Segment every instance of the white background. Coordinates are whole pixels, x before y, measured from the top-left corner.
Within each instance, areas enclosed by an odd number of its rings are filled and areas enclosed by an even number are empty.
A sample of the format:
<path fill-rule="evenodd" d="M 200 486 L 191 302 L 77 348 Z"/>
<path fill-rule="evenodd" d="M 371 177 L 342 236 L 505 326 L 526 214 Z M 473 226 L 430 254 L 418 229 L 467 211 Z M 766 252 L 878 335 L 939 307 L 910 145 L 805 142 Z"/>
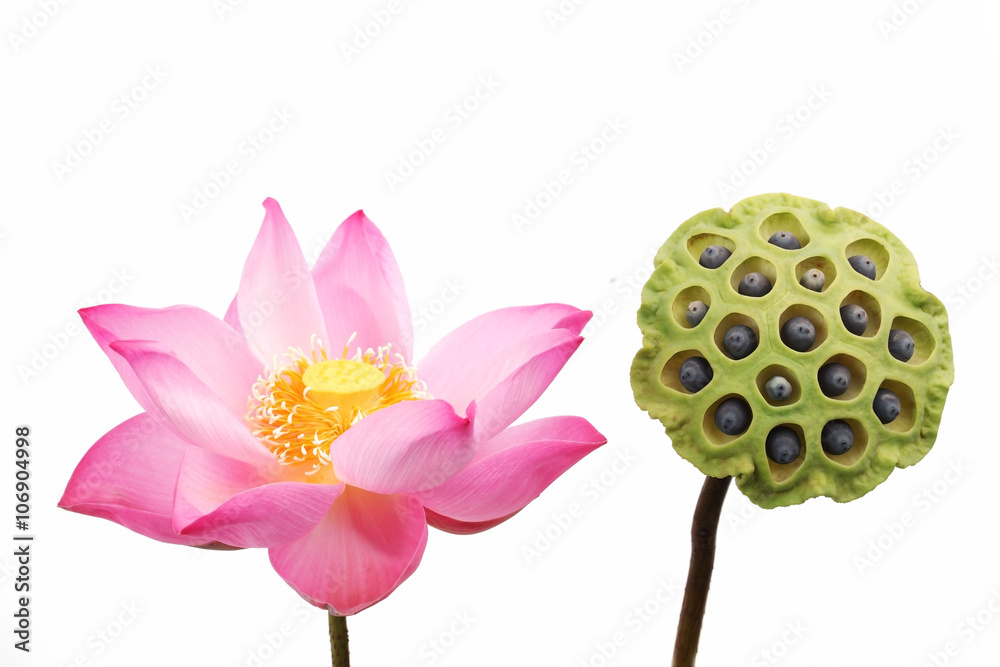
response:
<path fill-rule="evenodd" d="M 589 338 L 528 416 L 584 414 L 610 439 L 507 524 L 473 537 L 433 532 L 417 572 L 386 600 L 349 621 L 356 666 L 667 665 L 681 598 L 677 594 L 639 624 L 631 611 L 686 575 L 691 512 L 703 478 L 633 402 L 627 372 L 641 339 L 633 318 L 652 253 L 677 225 L 695 213 L 762 192 L 784 191 L 871 213 L 904 241 L 919 260 L 923 285 L 949 306 L 957 372 L 936 446 L 917 467 L 896 472 L 871 494 L 844 506 L 821 498 L 793 508 L 758 511 L 734 488 L 726 502 L 699 665 L 927 665 L 994 665 L 1000 643 L 1000 583 L 997 540 L 995 361 L 997 131 L 1000 10 L 996 2 L 723 0 L 707 3 L 589 0 L 562 15 L 557 2 L 402 1 L 383 28 L 389 0 L 335 4 L 296 2 L 51 2 L 8 0 L 0 16 L 0 86 L 2 122 L 0 261 L 4 287 L 2 427 L 0 545 L 13 543 L 14 425 L 29 424 L 33 434 L 32 654 L 13 651 L 13 547 L 0 546 L 0 662 L 4 665 L 329 665 L 324 613 L 309 607 L 271 570 L 264 550 L 218 553 L 159 544 L 108 522 L 65 512 L 55 506 L 76 463 L 97 437 L 139 410 L 105 357 L 78 324 L 77 307 L 109 300 L 148 307 L 190 303 L 223 315 L 263 215 L 262 199 L 278 198 L 308 255 L 314 256 L 339 222 L 361 206 L 389 238 L 404 274 L 418 326 L 418 353 L 456 325 L 498 306 L 561 301 L 596 311 Z M 512 220 L 564 169 L 572 182 L 525 226 Z M 401 184 L 385 178 L 438 128 L 443 139 Z M 577 153 L 611 122 L 622 129 L 593 161 Z M 546 528 L 559 537 L 535 559 L 523 554 Z M 564 531 L 550 526 L 576 502 L 583 513 Z M 598 647 L 620 631 L 627 641 L 607 660 Z M 584 487 L 603 474 L 610 483 L 594 502 Z M 22 372 L 43 348 L 49 353 L 36 376 Z M 624 452 L 634 460 L 620 475 L 609 471 Z M 68 171 L 60 168 L 75 150 L 88 153 Z M 227 180 L 217 174 L 233 161 L 240 171 Z M 914 157 L 926 153 L 934 162 L 915 168 Z M 908 512 L 912 526 L 889 531 Z"/>

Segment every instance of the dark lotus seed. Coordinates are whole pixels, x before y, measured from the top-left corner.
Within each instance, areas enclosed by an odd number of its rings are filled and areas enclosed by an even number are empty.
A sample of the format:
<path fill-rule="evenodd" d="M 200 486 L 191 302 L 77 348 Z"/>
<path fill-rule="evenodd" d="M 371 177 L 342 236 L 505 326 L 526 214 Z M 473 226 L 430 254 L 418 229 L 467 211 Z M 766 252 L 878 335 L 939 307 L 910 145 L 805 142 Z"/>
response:
<path fill-rule="evenodd" d="M 738 286 L 738 292 L 743 295 L 753 297 L 760 297 L 768 294 L 771 290 L 772 286 L 768 278 L 762 274 L 757 272 L 750 272 L 743 277 Z"/>
<path fill-rule="evenodd" d="M 721 266 L 731 255 L 731 251 L 726 247 L 719 245 L 713 245 L 707 247 L 702 253 L 700 257 L 699 262 L 702 266 L 711 269 L 715 269 Z"/>
<path fill-rule="evenodd" d="M 771 377 L 765 384 L 765 391 L 772 400 L 778 402 L 783 402 L 790 397 L 792 390 L 790 382 L 782 376 L 777 375 Z"/>
<path fill-rule="evenodd" d="M 887 424 L 895 420 L 898 416 L 901 409 L 901 403 L 899 397 L 893 392 L 887 389 L 881 388 L 877 390 L 873 405 L 873 410 L 876 415 L 883 424 Z"/>
<path fill-rule="evenodd" d="M 737 324 L 729 328 L 726 333 L 723 340 L 723 345 L 727 353 L 732 359 L 737 360 L 745 358 L 757 348 L 758 344 L 757 336 L 751 328 L 744 325 Z"/>
<path fill-rule="evenodd" d="M 738 397 L 732 397 L 723 401 L 716 409 L 714 416 L 715 423 L 719 430 L 729 435 L 737 435 L 744 432 L 749 426 L 752 416 L 750 408 L 746 401 Z"/>
<path fill-rule="evenodd" d="M 768 242 L 783 249 L 795 250 L 801 248 L 801 244 L 796 236 L 790 232 L 786 231 L 780 231 L 775 233 L 769 238 Z"/>
<path fill-rule="evenodd" d="M 800 283 L 803 287 L 816 292 L 820 292 L 825 284 L 825 274 L 819 269 L 814 268 L 805 271 L 800 279 Z"/>
<path fill-rule="evenodd" d="M 862 335 L 867 328 L 868 322 L 868 314 L 861 306 L 854 304 L 848 304 L 840 307 L 840 315 L 845 328 L 851 333 L 855 335 Z"/>
<path fill-rule="evenodd" d="M 765 440 L 765 449 L 767 457 L 778 464 L 788 464 L 793 462 L 798 458 L 801 451 L 801 444 L 797 433 L 792 429 L 786 426 L 778 426 L 771 430 Z"/>
<path fill-rule="evenodd" d="M 824 394 L 829 397 L 834 397 L 842 395 L 850 387 L 851 379 L 851 374 L 849 369 L 845 365 L 838 363 L 829 363 L 820 368 L 818 374 L 818 379 L 820 387 Z"/>
<path fill-rule="evenodd" d="M 876 277 L 876 269 L 874 264 L 871 259 L 863 255 L 855 255 L 848 258 L 848 260 L 853 269 L 860 274 L 874 281 Z"/>
<path fill-rule="evenodd" d="M 780 333 L 781 339 L 785 345 L 794 350 L 802 352 L 807 351 L 812 345 L 815 340 L 816 335 L 815 328 L 812 323 L 807 317 L 797 316 L 789 319 L 782 327 Z"/>
<path fill-rule="evenodd" d="M 679 380 L 682 386 L 688 391 L 696 393 L 705 387 L 712 379 L 714 375 L 714 371 L 708 361 L 701 357 L 691 357 L 682 362 L 679 372 Z"/>
<path fill-rule="evenodd" d="M 852 427 L 844 420 L 837 419 L 831 421 L 824 425 L 821 434 L 821 444 L 823 449 L 827 454 L 834 455 L 840 455 L 845 453 L 851 449 L 854 443 L 855 438 L 855 434 Z"/>
<path fill-rule="evenodd" d="M 704 318 L 708 310 L 708 306 L 703 302 L 699 300 L 690 302 L 688 305 L 685 316 L 688 323 L 691 327 L 697 326 Z"/>
<path fill-rule="evenodd" d="M 911 358 L 914 352 L 914 342 L 909 333 L 904 330 L 898 329 L 892 329 L 889 334 L 888 345 L 888 349 L 891 355 L 898 360 L 905 362 Z"/>

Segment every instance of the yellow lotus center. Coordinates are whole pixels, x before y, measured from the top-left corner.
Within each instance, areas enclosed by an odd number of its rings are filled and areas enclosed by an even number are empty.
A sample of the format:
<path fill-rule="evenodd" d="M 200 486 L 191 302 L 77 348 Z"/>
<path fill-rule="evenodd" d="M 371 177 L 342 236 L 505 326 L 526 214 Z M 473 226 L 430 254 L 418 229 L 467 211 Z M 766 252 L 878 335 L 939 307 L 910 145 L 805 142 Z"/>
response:
<path fill-rule="evenodd" d="M 365 405 L 376 396 L 386 377 L 377 367 L 357 361 L 345 359 L 337 359 L 324 361 L 310 365 L 302 375 L 302 380 L 309 389 L 310 397 L 325 407 L 336 407 L 340 409 L 349 409 L 355 405 Z"/>
<path fill-rule="evenodd" d="M 359 349 L 348 359 L 349 340 L 341 359 L 329 359 L 321 343 L 315 340 L 309 356 L 299 349 L 290 349 L 281 363 L 277 360 L 254 384 L 248 407 L 247 419 L 253 433 L 283 464 L 306 476 L 309 482 L 338 483 L 331 463 L 330 449 L 337 438 L 371 413 L 399 402 L 429 398 L 413 367 L 407 365 L 400 355 L 391 355 L 390 346 L 363 352 Z"/>

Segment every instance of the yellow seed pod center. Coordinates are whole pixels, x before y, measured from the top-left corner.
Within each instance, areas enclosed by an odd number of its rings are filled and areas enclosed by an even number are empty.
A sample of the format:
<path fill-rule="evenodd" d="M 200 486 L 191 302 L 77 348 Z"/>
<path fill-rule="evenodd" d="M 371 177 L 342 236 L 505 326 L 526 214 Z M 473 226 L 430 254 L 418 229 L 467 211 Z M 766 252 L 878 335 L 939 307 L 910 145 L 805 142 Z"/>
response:
<path fill-rule="evenodd" d="M 386 375 L 375 366 L 358 361 L 342 359 L 336 359 L 315 363 L 309 366 L 302 375 L 303 382 L 308 388 L 308 397 L 326 408 L 335 407 L 348 411 L 355 405 L 363 407 L 376 397 L 380 388 L 386 379 Z"/>

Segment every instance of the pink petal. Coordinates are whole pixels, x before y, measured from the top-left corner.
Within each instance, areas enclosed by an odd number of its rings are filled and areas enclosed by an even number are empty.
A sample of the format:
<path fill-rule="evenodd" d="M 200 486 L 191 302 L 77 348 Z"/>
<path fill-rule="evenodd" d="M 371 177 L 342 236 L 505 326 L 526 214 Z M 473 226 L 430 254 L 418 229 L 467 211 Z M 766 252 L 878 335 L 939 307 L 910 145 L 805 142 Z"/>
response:
<path fill-rule="evenodd" d="M 509 350 L 510 359 L 496 358 L 492 364 L 480 369 L 483 377 L 471 385 L 476 391 L 477 414 L 475 420 L 475 437 L 478 442 L 491 438 L 502 431 L 524 413 L 542 394 L 582 342 L 582 338 L 565 330 L 554 330 L 524 340 L 518 348 Z M 477 395 L 487 387 L 483 379 L 502 378 L 481 397 Z M 517 366 L 511 373 L 511 366 Z"/>
<path fill-rule="evenodd" d="M 59 507 L 83 514 L 108 519 L 145 536 L 167 543 L 189 545 L 204 545 L 214 540 L 201 537 L 178 535 L 172 528 L 172 507 L 174 491 L 181 464 L 189 444 L 146 414 L 140 414 L 115 427 L 92 446 L 77 466 L 59 503 Z"/>
<path fill-rule="evenodd" d="M 238 303 L 238 297 L 234 296 L 222 320 L 233 329 L 237 333 L 242 336 L 242 328 L 239 320 Z"/>
<path fill-rule="evenodd" d="M 149 396 L 151 403 L 143 406 L 157 420 L 175 428 L 177 432 L 192 442 L 218 454 L 254 463 L 259 466 L 270 465 L 277 467 L 277 460 L 250 432 L 244 420 L 234 415 L 222 401 L 180 361 L 154 342 L 146 341 L 115 341 L 109 346 L 128 363 Z"/>
<path fill-rule="evenodd" d="M 329 336 L 329 348 L 339 352 L 341 346 L 346 344 L 352 333 L 358 333 L 351 347 L 378 349 L 388 343 L 410 363 L 413 336 L 411 315 L 398 265 L 388 243 L 374 224 L 359 210 L 340 225 L 320 256 L 312 272 Z"/>
<path fill-rule="evenodd" d="M 443 530 L 459 533 L 477 532 L 496 525 L 519 511 L 535 498 L 557 478 L 582 458 L 606 442 L 606 438 L 597 431 L 584 419 L 577 417 L 552 417 L 530 422 L 510 428 L 481 445 L 470 465 L 435 489 L 418 494 L 427 509 L 429 523 Z"/>
<path fill-rule="evenodd" d="M 311 337 L 314 335 L 327 344 L 326 333 L 316 291 L 304 257 L 290 226 L 276 201 L 269 197 L 264 203 L 266 213 L 262 226 L 246 261 L 237 295 L 237 309 L 243 330 L 255 345 L 262 358 L 269 362 L 277 355 L 283 355 L 292 347 L 307 351 L 311 349 Z"/>
<path fill-rule="evenodd" d="M 280 545 L 304 536 L 313 529 L 326 514 L 334 500 L 342 493 L 345 486 L 278 481 L 271 470 L 262 470 L 253 465 L 214 454 L 203 449 L 191 447 L 187 452 L 178 478 L 173 513 L 173 527 L 178 533 L 222 542 L 241 547 L 267 547 Z"/>
<path fill-rule="evenodd" d="M 399 403 L 375 412 L 354 425 L 336 440 L 331 449 L 331 458 L 338 478 L 349 484 L 377 493 L 407 493 L 434 487 L 463 468 L 473 457 L 472 427 L 469 419 L 459 417 L 447 402 L 438 400 L 420 400 Z"/>
<path fill-rule="evenodd" d="M 245 415 L 252 385 L 262 370 L 262 366 L 248 347 L 244 338 L 214 316 L 198 308 L 190 306 L 177 306 L 160 309 L 141 308 L 118 304 L 111 304 L 82 309 L 80 314 L 86 326 L 108 356 L 140 404 L 148 404 L 147 395 L 129 365 L 117 354 L 110 349 L 110 343 L 120 340 L 153 340 L 179 360 L 229 407 L 230 411 L 239 416 Z"/>
<path fill-rule="evenodd" d="M 281 577 L 310 603 L 328 609 L 331 613 L 344 616 L 354 614 L 385 598 L 415 570 L 421 558 L 427 539 L 427 526 L 422 506 L 416 499 L 404 495 L 390 496 L 370 493 L 353 487 L 347 487 L 318 526 L 303 538 L 269 550 L 272 565 Z"/>
<path fill-rule="evenodd" d="M 461 412 L 470 401 L 480 398 L 518 366 L 539 351 L 538 345 L 531 347 L 529 341 L 538 335 L 558 333 L 555 340 L 562 341 L 577 336 L 591 316 L 590 311 L 581 311 L 571 306 L 559 304 L 546 304 L 537 306 L 505 308 L 484 314 L 462 325 L 441 339 L 418 365 L 419 376 L 435 397 L 448 400 Z"/>
<path fill-rule="evenodd" d="M 516 512 L 493 520 L 480 522 L 464 522 L 436 513 L 431 510 L 425 508 L 425 514 L 428 525 L 436 528 L 445 532 L 461 535 L 472 534 L 482 532 L 502 523 L 516 514 Z"/>

